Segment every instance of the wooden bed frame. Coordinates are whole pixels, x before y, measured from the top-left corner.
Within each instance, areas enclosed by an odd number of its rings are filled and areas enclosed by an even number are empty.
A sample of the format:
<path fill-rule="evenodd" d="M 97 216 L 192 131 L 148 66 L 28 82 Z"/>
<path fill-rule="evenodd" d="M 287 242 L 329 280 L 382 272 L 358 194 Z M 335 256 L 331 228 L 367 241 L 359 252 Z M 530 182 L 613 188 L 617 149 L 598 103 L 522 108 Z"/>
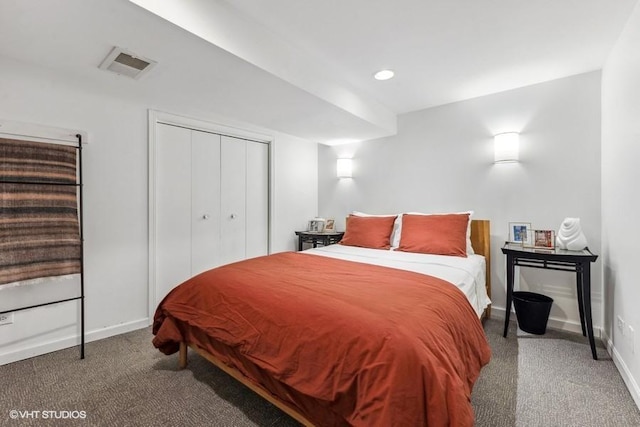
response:
<path fill-rule="evenodd" d="M 491 299 L 491 256 L 490 233 L 490 220 L 471 220 L 471 242 L 475 253 L 484 256 L 486 261 L 485 285 L 487 294 Z M 490 318 L 491 308 L 490 304 L 485 310 L 481 318 L 483 321 Z"/>
<path fill-rule="evenodd" d="M 271 403 L 300 423 L 304 426 L 311 427 L 315 425 L 310 421 L 296 409 L 284 402 L 264 388 L 250 380 L 237 369 L 230 367 L 213 355 L 198 346 L 191 343 L 181 342 L 179 349 L 179 368 L 183 369 L 187 367 L 187 354 L 189 346 L 198 354 Z M 484 256 L 486 260 L 486 287 L 488 295 L 491 296 L 490 251 L 490 220 L 472 220 L 471 225 L 471 241 L 475 253 Z M 488 306 L 481 317 L 483 321 L 489 318 L 491 306 Z"/>

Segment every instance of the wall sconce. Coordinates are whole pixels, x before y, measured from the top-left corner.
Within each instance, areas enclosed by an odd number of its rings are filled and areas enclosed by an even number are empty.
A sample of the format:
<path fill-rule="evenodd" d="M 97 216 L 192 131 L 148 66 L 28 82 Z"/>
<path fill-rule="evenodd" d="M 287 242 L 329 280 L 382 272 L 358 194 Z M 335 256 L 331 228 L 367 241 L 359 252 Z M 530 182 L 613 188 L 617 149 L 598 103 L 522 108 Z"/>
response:
<path fill-rule="evenodd" d="M 518 162 L 519 158 L 519 133 L 515 132 L 508 132 L 495 135 L 494 138 L 494 162 L 499 163 Z"/>
<path fill-rule="evenodd" d="M 344 159 L 337 159 L 337 177 L 340 178 L 351 178 L 352 176 L 352 159 L 342 158 Z"/>

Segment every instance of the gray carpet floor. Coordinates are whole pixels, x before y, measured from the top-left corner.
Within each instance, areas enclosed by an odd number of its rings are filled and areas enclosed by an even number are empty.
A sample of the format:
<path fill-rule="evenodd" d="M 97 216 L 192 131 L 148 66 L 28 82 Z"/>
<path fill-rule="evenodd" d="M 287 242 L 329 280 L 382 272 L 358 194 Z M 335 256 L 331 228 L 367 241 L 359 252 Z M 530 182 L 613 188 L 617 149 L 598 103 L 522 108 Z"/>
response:
<path fill-rule="evenodd" d="M 284 426 L 297 426 L 293 420 L 191 351 L 188 370 L 177 370 L 177 356 L 164 356 L 151 346 L 149 328 L 114 337 L 86 344 L 86 360 L 79 360 L 77 348 L 69 349 L 6 365 L 0 367 L 0 426 Z M 493 351 L 492 360 L 483 370 L 471 396 L 478 426 L 640 426 L 640 414 L 612 362 L 604 350 L 599 348 L 600 361 L 593 361 L 585 338 L 551 331 L 543 336 L 519 335 L 514 325 L 506 339 L 501 336 L 502 322 L 490 319 L 484 326 Z M 85 418 L 74 419 L 50 419 L 55 416 L 80 416 Z M 12 411 L 20 411 L 17 419 L 11 419 Z"/>
<path fill-rule="evenodd" d="M 603 350 L 598 356 L 604 360 L 592 360 L 588 346 L 563 339 L 525 337 L 518 338 L 519 352 L 516 420 L 518 426 L 610 426 L 625 427 L 640 426 L 637 410 L 613 363 L 602 363 L 610 359 Z M 576 356 L 580 354 L 585 355 L 579 360 Z M 591 406 L 597 410 L 584 410 Z"/>

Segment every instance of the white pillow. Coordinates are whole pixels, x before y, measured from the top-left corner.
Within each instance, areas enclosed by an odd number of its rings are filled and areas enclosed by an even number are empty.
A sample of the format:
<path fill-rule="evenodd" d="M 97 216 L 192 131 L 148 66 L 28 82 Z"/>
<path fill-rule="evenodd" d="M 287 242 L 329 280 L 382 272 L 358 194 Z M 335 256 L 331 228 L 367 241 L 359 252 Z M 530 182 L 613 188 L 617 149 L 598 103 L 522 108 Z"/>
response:
<path fill-rule="evenodd" d="M 409 212 L 405 212 L 406 214 L 417 215 L 432 215 L 455 214 L 469 214 L 469 218 L 467 227 L 466 240 L 466 251 L 468 256 L 475 253 L 472 246 L 470 237 L 471 233 L 471 221 L 474 211 L 466 211 L 464 212 L 440 213 L 429 213 Z M 395 248 L 399 247 L 402 228 L 402 215 L 404 214 L 399 214 L 394 224 L 394 231 L 392 234 L 391 248 Z"/>
<path fill-rule="evenodd" d="M 353 211 L 351 214 L 355 216 L 366 217 L 390 217 L 394 216 L 396 217 L 390 238 L 391 250 L 392 250 L 398 247 L 400 239 L 400 233 L 401 215 L 393 214 L 385 214 L 381 215 L 375 214 L 369 214 L 357 211 Z"/>

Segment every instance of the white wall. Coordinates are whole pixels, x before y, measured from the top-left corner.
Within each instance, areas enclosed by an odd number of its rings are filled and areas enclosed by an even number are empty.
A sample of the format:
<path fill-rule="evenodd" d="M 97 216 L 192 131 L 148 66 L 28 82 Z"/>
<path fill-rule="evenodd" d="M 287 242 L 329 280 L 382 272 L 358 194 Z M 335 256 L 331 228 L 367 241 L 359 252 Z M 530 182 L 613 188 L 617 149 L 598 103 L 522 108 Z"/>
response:
<path fill-rule="evenodd" d="M 600 254 L 600 72 L 585 74 L 399 116 L 398 136 L 356 144 L 333 147 L 319 146 L 319 213 L 324 217 L 335 217 L 343 227 L 345 215 L 352 210 L 382 213 L 409 211 L 432 212 L 474 210 L 476 218 L 491 219 L 492 249 L 492 298 L 495 315 L 503 315 L 505 304 L 505 260 L 499 249 L 506 239 L 509 221 L 530 221 L 534 228 L 557 230 L 565 216 L 580 217 L 591 249 Z M 555 300 L 549 326 L 580 331 L 574 275 L 570 273 L 522 269 L 521 287 L 551 296 Z M 493 164 L 493 135 L 505 131 L 521 132 L 520 164 Z M 594 328 L 602 325 L 601 263 L 597 261 L 592 272 Z M 335 173 L 335 158 L 345 156 L 354 158 L 353 180 L 337 180 Z"/>
<path fill-rule="evenodd" d="M 640 389 L 637 384 L 640 379 L 640 313 L 637 306 L 640 301 L 640 287 L 638 283 L 637 257 L 636 249 L 640 234 L 636 225 L 640 208 L 640 193 L 637 186 L 640 181 L 640 170 L 637 163 L 640 158 L 640 4 L 635 9 L 603 69 L 602 100 L 602 225 L 604 284 L 605 296 L 607 303 L 605 307 L 604 328 L 611 353 L 636 402 L 640 407 Z M 618 328 L 618 316 L 624 321 L 624 328 Z M 629 331 L 629 326 L 639 333 L 637 338 Z"/>
<path fill-rule="evenodd" d="M 293 137 L 280 137 L 275 141 L 276 155 L 274 162 L 274 179 L 277 184 L 273 190 L 272 199 L 275 205 L 272 211 L 275 221 L 272 220 L 272 234 L 271 253 L 293 250 L 297 250 L 297 237 L 293 231 L 306 229 L 308 220 L 318 216 L 318 162 L 316 144 L 305 143 Z"/>
<path fill-rule="evenodd" d="M 88 340 L 96 339 L 148 325 L 148 188 L 147 110 L 151 108 L 184 115 L 199 114 L 199 118 L 274 135 L 273 162 L 272 250 L 295 250 L 294 230 L 304 226 L 306 220 L 317 214 L 317 153 L 316 144 L 271 131 L 242 124 L 240 117 L 232 121 L 216 115 L 214 103 L 211 113 L 189 111 L 188 100 L 176 100 L 175 104 L 147 105 L 144 100 L 117 98 L 77 84 L 70 78 L 0 57 L 0 119 L 88 131 L 89 144 L 84 151 L 84 175 L 86 323 Z M 0 326 L 0 364 L 76 344 L 79 330 L 77 302 L 15 312 L 14 324 Z M 298 191 L 296 183 L 304 183 L 305 191 Z"/>

